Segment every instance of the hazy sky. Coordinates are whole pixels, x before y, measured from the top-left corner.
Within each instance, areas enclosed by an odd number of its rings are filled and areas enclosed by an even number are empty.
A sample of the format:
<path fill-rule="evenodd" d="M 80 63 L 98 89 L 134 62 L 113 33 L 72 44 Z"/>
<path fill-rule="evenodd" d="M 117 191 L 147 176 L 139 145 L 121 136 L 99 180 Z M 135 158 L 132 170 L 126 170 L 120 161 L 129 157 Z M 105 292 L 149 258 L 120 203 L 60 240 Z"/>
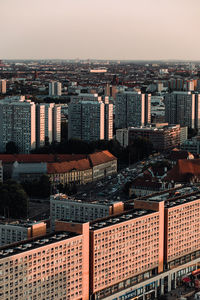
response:
<path fill-rule="evenodd" d="M 177 59 L 200 60 L 200 0 L 0 0 L 0 58 L 5 59 L 28 59 L 59 58 L 64 59 L 73 58 L 122 59 Z"/>

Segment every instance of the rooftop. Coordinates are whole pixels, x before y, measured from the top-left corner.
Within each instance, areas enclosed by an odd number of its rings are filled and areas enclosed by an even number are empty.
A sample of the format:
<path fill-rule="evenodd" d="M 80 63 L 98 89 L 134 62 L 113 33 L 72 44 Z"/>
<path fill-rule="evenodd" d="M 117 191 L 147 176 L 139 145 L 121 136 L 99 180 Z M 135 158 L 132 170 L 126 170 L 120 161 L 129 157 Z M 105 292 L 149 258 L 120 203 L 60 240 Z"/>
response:
<path fill-rule="evenodd" d="M 114 201 L 106 199 L 100 199 L 96 200 L 90 199 L 89 195 L 88 198 L 84 199 L 77 199 L 73 197 L 71 197 L 65 194 L 60 193 L 60 194 L 51 195 L 50 200 L 61 201 L 82 203 L 89 204 L 104 205 L 109 206 L 113 204 L 113 203 L 117 203 L 120 202 L 121 204 L 121 201 Z"/>
<path fill-rule="evenodd" d="M 90 222 L 90 228 L 91 230 L 95 230 L 102 229 L 102 228 L 114 225 L 127 221 L 140 217 L 153 213 L 155 213 L 155 211 L 149 210 L 139 209 L 135 209 L 122 213 L 124 214 L 116 215 L 109 217 L 103 218 L 97 221 L 94 221 Z"/>
<path fill-rule="evenodd" d="M 19 227 L 28 228 L 34 225 L 38 224 L 42 224 L 45 222 L 40 221 L 36 222 L 38 221 L 21 220 L 19 220 L 0 218 L 0 225 L 2 225 L 6 226 L 6 225 Z"/>
<path fill-rule="evenodd" d="M 78 236 L 78 234 L 70 232 L 57 232 L 52 234 L 43 236 L 44 237 L 35 238 L 15 243 L 1 247 L 0 248 L 0 259 L 19 254 L 24 252 L 27 251 L 42 247 L 42 246 L 46 246 L 50 244 L 56 243 L 73 237 Z"/>

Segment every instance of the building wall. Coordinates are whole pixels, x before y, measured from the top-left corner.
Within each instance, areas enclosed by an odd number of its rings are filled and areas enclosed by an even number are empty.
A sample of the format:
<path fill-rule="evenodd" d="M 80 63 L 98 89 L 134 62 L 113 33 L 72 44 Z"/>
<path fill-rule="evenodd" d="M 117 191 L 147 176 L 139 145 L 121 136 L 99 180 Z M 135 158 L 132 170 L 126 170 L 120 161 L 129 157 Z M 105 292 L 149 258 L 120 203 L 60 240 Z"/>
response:
<path fill-rule="evenodd" d="M 22 251 L 18 254 L 12 255 L 6 258 L 0 258 L 0 276 L 1 280 L 0 293 L 0 298 L 5 300 L 18 299 L 25 300 L 31 297 L 34 299 L 48 299 L 48 297 L 52 299 L 66 299 L 69 297 L 74 300 L 77 299 L 89 300 L 88 292 L 86 289 L 88 285 L 88 279 L 85 272 L 88 272 L 87 255 L 83 250 L 85 245 L 83 234 L 60 241 L 56 241 L 48 245 L 40 246 L 34 249 Z"/>
<path fill-rule="evenodd" d="M 166 262 L 172 261 L 179 257 L 181 257 L 197 250 L 200 248 L 200 199 L 170 208 L 165 208 L 165 258 Z"/>
<path fill-rule="evenodd" d="M 0 224 L 0 246 L 2 246 L 25 240 L 30 238 L 33 237 L 41 236 L 46 234 L 46 224 L 43 222 L 41 222 L 28 226 L 21 224 L 11 224 L 13 223 L 3 224 L 5 223 Z"/>
<path fill-rule="evenodd" d="M 96 166 L 93 166 L 93 181 L 98 180 L 110 175 L 117 173 L 117 160 L 114 160 L 109 162 L 100 164 Z"/>
<path fill-rule="evenodd" d="M 150 117 L 150 111 L 151 107 L 150 105 L 151 95 L 149 94 L 148 96 L 139 92 L 120 92 L 122 93 L 117 93 L 116 97 L 115 112 L 115 127 L 118 128 L 124 128 L 136 126 L 144 126 L 145 124 L 149 123 Z"/>
<path fill-rule="evenodd" d="M 142 273 L 159 266 L 159 213 L 155 212 L 150 215 L 140 217 L 114 225 L 111 225 L 102 229 L 90 230 L 91 256 L 91 292 L 95 293 L 108 287 L 116 284 Z M 151 231 L 148 227 L 148 224 L 151 224 Z"/>

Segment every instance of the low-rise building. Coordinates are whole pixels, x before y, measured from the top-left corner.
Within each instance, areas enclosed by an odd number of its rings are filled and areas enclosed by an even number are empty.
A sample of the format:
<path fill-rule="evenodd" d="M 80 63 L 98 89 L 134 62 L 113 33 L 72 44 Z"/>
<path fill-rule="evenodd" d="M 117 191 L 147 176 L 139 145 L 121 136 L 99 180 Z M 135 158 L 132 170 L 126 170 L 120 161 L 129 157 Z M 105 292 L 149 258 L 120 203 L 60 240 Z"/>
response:
<path fill-rule="evenodd" d="M 62 183 L 63 185 L 68 184 L 84 184 L 104 178 L 113 174 L 117 173 L 117 158 L 110 153 L 111 152 L 104 150 L 106 151 L 96 152 L 87 156 L 79 158 L 80 159 L 64 161 L 64 155 L 58 155 L 56 158 L 56 162 L 40 162 L 28 163 L 28 159 L 26 162 L 21 161 L 19 164 L 16 160 L 12 165 L 12 178 L 16 180 L 22 181 L 38 179 L 41 176 L 45 174 L 49 177 L 52 184 Z M 48 159 L 51 161 L 51 158 Z"/>
<path fill-rule="evenodd" d="M 84 200 L 76 199 L 63 194 L 50 195 L 50 216 L 52 224 L 54 224 L 56 220 L 62 219 L 66 220 L 75 221 L 85 222 L 90 221 L 107 216 L 118 213 L 123 212 L 124 208 L 123 202 L 119 201 L 116 202 L 107 200 L 97 201 L 88 199 Z"/>
<path fill-rule="evenodd" d="M 141 127 L 130 127 L 127 129 L 120 129 L 116 131 L 116 137 L 117 139 L 123 147 L 125 147 L 133 143 L 136 138 L 140 137 L 148 139 L 152 144 L 154 149 L 158 151 L 161 151 L 171 149 L 176 146 L 180 145 L 181 141 L 180 136 L 181 138 L 181 129 L 180 125 L 168 125 L 168 123 L 164 124 L 153 124 L 149 126 Z"/>
<path fill-rule="evenodd" d="M 42 236 L 46 234 L 46 223 L 44 222 L 35 222 L 20 220 L 9 220 L 3 219 L 1 220 L 0 221 L 0 246 L 2 246 L 29 239 L 35 237 Z"/>

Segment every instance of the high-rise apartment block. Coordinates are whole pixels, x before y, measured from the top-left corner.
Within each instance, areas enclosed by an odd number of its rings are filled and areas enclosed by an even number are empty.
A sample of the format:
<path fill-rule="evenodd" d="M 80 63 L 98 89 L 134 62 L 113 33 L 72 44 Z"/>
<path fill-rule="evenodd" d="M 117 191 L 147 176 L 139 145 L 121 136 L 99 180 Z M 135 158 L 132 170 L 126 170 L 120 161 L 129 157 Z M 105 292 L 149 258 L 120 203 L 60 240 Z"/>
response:
<path fill-rule="evenodd" d="M 36 147 L 36 116 L 35 103 L 25 99 L 25 97 L 13 97 L 4 99 L 0 103 L 0 151 L 6 151 L 6 144 L 11 141 L 16 144 L 20 152 L 24 153 L 28 153 Z"/>
<path fill-rule="evenodd" d="M 6 94 L 6 80 L 5 79 L 3 80 L 4 79 L 0 80 L 0 94 Z"/>
<path fill-rule="evenodd" d="M 38 148 L 44 146 L 45 142 L 45 106 L 43 105 L 36 105 L 36 147 Z"/>
<path fill-rule="evenodd" d="M 62 84 L 59 82 L 55 81 L 51 81 L 49 84 L 49 96 L 56 96 L 54 97 L 61 96 L 62 94 Z"/>
<path fill-rule="evenodd" d="M 73 224 L 73 228 L 70 223 L 63 226 L 61 222 L 57 227 L 62 229 L 64 226 L 64 231 L 59 231 L 53 234 L 38 238 L 32 239 L 9 246 L 0 250 L 0 299 L 7 300 L 22 299 L 20 300 L 33 299 L 56 299 L 89 300 L 89 251 L 84 251 L 89 248 L 89 224 Z"/>
<path fill-rule="evenodd" d="M 178 91 L 167 94 L 166 93 L 165 100 L 165 116 L 166 122 L 167 122 L 171 124 L 179 124 L 182 126 L 187 126 L 187 127 L 199 129 L 200 127 L 200 94 L 196 94 L 189 92 L 176 92 Z"/>
<path fill-rule="evenodd" d="M 85 300 L 136 299 L 140 300 L 155 299 L 159 296 L 176 288 L 178 282 L 183 279 L 183 275 L 188 274 L 200 267 L 200 193 L 198 188 L 193 185 L 189 186 L 170 189 L 142 197 L 134 199 L 134 208 L 127 210 L 133 200 L 129 200 L 125 205 L 125 211 L 86 223 L 76 222 L 68 222 L 64 220 L 56 221 L 54 233 L 0 248 L 0 299 L 6 300 L 23 299 L 59 299 Z"/>
<path fill-rule="evenodd" d="M 69 105 L 69 116 L 68 135 L 69 139 L 71 138 L 75 138 L 88 141 L 92 141 L 104 139 L 112 139 L 113 135 L 113 104 L 109 104 L 109 98 L 107 97 L 104 99 L 95 95 L 86 96 L 80 96 L 74 97 Z"/>
<path fill-rule="evenodd" d="M 53 104 L 51 114 L 46 114 L 46 106 L 42 104 L 41 105 L 37 105 L 29 100 L 26 100 L 24 96 L 17 96 L 15 97 L 8 97 L 4 99 L 0 102 L 0 151 L 3 152 L 6 150 L 6 144 L 11 141 L 15 143 L 20 153 L 28 153 L 37 147 L 43 146 L 45 142 L 46 131 L 46 123 L 52 125 L 47 128 L 52 134 L 52 141 L 60 142 L 61 130 L 61 113 L 60 106 Z M 50 116 L 50 122 L 48 119 Z"/>
<path fill-rule="evenodd" d="M 128 91 L 125 91 L 117 93 L 116 97 L 115 114 L 115 124 L 116 128 L 124 128 L 138 126 L 143 126 L 151 122 L 151 94 L 143 94 L 140 92 Z"/>

